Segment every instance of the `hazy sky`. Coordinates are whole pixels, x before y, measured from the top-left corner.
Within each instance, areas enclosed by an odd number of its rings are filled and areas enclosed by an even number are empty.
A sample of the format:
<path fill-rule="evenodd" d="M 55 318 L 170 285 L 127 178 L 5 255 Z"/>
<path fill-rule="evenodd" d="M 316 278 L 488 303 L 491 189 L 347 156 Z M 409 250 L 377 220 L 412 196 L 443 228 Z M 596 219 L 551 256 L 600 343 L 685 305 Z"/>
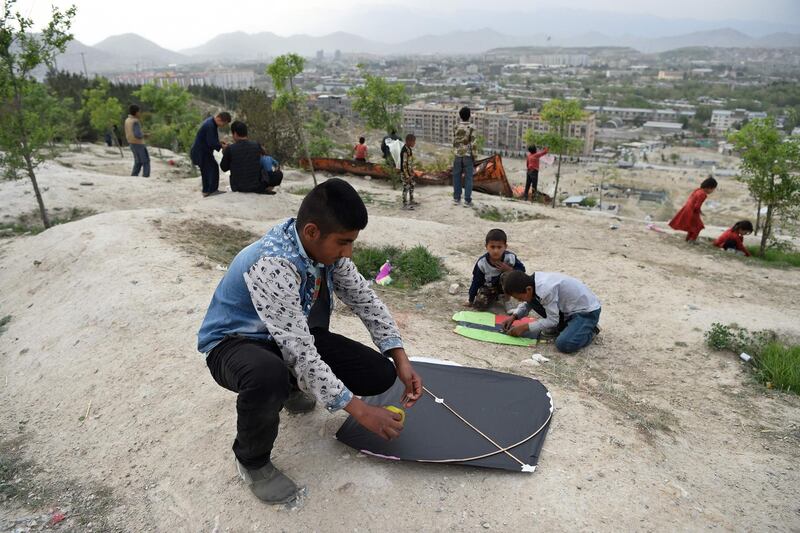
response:
<path fill-rule="evenodd" d="M 391 0 L 303 0 L 267 2 L 260 0 L 209 1 L 137 0 L 122 2 L 118 0 L 21 0 L 16 6 L 21 12 L 39 21 L 48 19 L 51 4 L 62 8 L 75 4 L 79 11 L 72 30 L 78 40 L 91 45 L 109 36 L 124 33 L 137 33 L 167 48 L 175 50 L 202 44 L 217 34 L 240 30 L 247 32 L 269 31 L 281 35 L 301 33 L 320 35 L 340 30 L 341 21 L 353 12 L 381 8 L 407 9 L 434 16 L 438 14 L 451 20 L 461 9 L 485 9 L 489 6 L 500 14 L 504 11 L 535 11 L 539 9 L 578 9 L 623 12 L 652 15 L 665 18 L 686 18 L 706 20 L 741 19 L 796 24 L 800 21 L 800 0 L 559 0 L 555 1 L 529 0 Z M 413 18 L 398 23 L 405 25 L 413 24 Z"/>

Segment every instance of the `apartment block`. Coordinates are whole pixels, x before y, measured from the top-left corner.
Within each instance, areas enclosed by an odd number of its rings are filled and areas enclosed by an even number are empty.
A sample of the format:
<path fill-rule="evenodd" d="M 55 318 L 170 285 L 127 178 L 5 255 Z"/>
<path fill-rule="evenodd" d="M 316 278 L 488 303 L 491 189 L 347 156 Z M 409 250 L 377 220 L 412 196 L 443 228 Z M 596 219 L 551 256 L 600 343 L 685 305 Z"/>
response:
<path fill-rule="evenodd" d="M 521 113 L 489 107 L 488 109 L 473 109 L 472 115 L 476 132 L 485 138 L 485 148 L 492 150 L 521 154 L 527 150 L 527 145 L 524 139 L 525 133 L 529 130 L 542 133 L 548 131 L 548 126 L 537 113 Z M 453 129 L 458 122 L 458 106 L 433 103 L 416 103 L 405 107 L 403 111 L 403 127 L 405 132 L 412 132 L 419 138 L 426 141 L 442 144 L 452 144 Z M 569 136 L 584 140 L 583 154 L 588 155 L 593 151 L 595 140 L 595 116 L 591 114 L 584 120 L 570 124 Z"/>

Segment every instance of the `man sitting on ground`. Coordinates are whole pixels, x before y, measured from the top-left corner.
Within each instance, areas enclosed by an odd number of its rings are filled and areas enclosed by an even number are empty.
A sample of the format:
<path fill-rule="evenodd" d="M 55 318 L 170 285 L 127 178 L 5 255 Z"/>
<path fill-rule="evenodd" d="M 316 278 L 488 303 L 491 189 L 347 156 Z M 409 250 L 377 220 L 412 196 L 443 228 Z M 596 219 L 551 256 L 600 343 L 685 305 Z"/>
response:
<path fill-rule="evenodd" d="M 261 156 L 262 152 L 261 146 L 256 142 L 248 139 L 248 130 L 246 124 L 240 121 L 234 121 L 230 126 L 234 142 L 223 150 L 223 156 L 219 167 L 224 171 L 230 171 L 230 186 L 232 191 L 265 194 L 275 194 L 273 188 L 268 186 L 262 178 Z"/>

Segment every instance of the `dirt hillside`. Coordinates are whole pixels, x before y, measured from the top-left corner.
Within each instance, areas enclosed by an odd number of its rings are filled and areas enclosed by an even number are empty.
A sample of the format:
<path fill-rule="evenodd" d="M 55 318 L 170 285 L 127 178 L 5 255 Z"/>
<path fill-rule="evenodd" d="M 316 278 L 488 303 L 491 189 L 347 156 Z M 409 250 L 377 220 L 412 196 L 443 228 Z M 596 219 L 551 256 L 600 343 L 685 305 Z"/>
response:
<path fill-rule="evenodd" d="M 399 211 L 399 193 L 384 183 L 350 177 L 369 205 L 370 223 L 359 240 L 367 244 L 424 245 L 445 260 L 448 278 L 411 293 L 380 289 L 402 329 L 409 353 L 450 359 L 462 364 L 533 376 L 550 388 L 557 407 L 536 473 L 525 475 L 462 467 L 385 462 L 356 453 L 332 438 L 345 416 L 318 409 L 304 416 L 283 416 L 273 461 L 307 490 L 307 497 L 294 508 L 264 506 L 238 481 L 230 448 L 235 430 L 235 395 L 215 385 L 195 347 L 197 330 L 221 272 L 216 258 L 222 245 L 265 232 L 273 223 L 296 212 L 311 177 L 290 170 L 276 197 L 230 193 L 202 199 L 198 178 L 184 178 L 185 168 L 157 159 L 151 179 L 126 176 L 130 163 L 97 146 L 69 156 L 71 167 L 50 163 L 40 173 L 49 208 L 91 210 L 97 214 L 35 234 L 0 238 L 0 317 L 11 317 L 0 332 L 0 531 L 39 531 L 59 511 L 67 517 L 53 528 L 69 531 L 336 531 L 542 530 L 800 530 L 800 397 L 767 390 L 753 380 L 736 357 L 707 349 L 702 334 L 715 321 L 800 336 L 800 277 L 796 269 L 771 268 L 729 257 L 707 246 L 685 246 L 676 234 L 651 232 L 641 220 L 618 219 L 476 195 L 476 204 L 517 211 L 534 219 L 506 224 L 482 220 L 472 210 L 451 206 L 447 188 L 418 188 L 422 208 L 412 213 Z M 574 356 L 557 355 L 552 345 L 535 349 L 552 360 L 538 367 L 529 362 L 531 350 L 478 343 L 453 334 L 450 316 L 462 306 L 474 260 L 482 253 L 484 232 L 499 225 L 509 233 L 509 245 L 531 269 L 565 272 L 585 281 L 602 299 L 601 334 L 596 343 Z M 35 208 L 28 182 L 0 182 L 1 221 L 10 220 Z M 336 331 L 366 342 L 369 336 L 358 320 L 340 307 L 332 322 Z M 462 292 L 451 297 L 446 287 L 460 282 Z"/>

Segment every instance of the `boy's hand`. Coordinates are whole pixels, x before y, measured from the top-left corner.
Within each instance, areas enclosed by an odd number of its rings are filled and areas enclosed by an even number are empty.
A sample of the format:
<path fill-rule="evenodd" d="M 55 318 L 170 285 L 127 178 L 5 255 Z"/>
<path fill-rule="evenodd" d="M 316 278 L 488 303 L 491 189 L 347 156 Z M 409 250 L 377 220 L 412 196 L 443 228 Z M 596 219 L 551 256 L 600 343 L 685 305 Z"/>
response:
<path fill-rule="evenodd" d="M 511 328 L 512 326 L 514 321 L 517 320 L 515 316 L 513 314 L 504 320 L 501 324 L 503 331 L 508 332 Z"/>
<path fill-rule="evenodd" d="M 391 440 L 398 437 L 403 428 L 403 424 L 400 421 L 402 417 L 399 413 L 392 412 L 382 407 L 374 406 L 367 404 L 358 398 L 354 397 L 345 409 L 354 417 L 359 424 L 385 440 Z"/>
<path fill-rule="evenodd" d="M 503 261 L 501 261 L 497 263 L 493 263 L 494 267 L 502 272 L 507 272 L 513 270 L 513 267 Z"/>
<path fill-rule="evenodd" d="M 397 348 L 388 352 L 395 362 L 396 372 L 398 377 L 405 386 L 405 390 L 401 402 L 404 408 L 411 408 L 422 395 L 422 378 L 415 372 L 403 348 Z"/>
<path fill-rule="evenodd" d="M 521 324 L 510 328 L 507 330 L 507 334 L 514 337 L 519 337 L 529 330 L 528 324 Z"/>

